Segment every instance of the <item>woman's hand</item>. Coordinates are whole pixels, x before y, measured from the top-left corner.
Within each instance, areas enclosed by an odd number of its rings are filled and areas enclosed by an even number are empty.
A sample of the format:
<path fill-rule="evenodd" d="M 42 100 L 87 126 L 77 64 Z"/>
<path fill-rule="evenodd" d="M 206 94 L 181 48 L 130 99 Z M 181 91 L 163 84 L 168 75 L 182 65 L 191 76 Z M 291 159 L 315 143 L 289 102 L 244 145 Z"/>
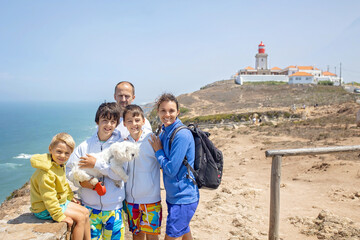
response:
<path fill-rule="evenodd" d="M 87 156 L 80 157 L 81 160 L 79 162 L 79 167 L 82 168 L 94 168 L 96 162 L 96 158 L 88 154 L 85 155 Z"/>
<path fill-rule="evenodd" d="M 149 142 L 153 148 L 155 152 L 156 152 L 161 149 L 163 149 L 162 144 L 158 136 L 152 135 L 151 134 L 151 139 L 149 139 Z"/>

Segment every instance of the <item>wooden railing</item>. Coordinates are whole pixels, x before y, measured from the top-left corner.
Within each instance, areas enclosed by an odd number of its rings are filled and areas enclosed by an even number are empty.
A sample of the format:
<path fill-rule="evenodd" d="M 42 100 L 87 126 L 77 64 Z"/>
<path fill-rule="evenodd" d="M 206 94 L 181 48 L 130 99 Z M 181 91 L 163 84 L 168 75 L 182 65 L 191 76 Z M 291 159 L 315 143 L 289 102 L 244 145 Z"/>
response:
<path fill-rule="evenodd" d="M 265 152 L 266 157 L 272 157 L 271 179 L 270 194 L 270 206 L 269 229 L 269 240 L 279 240 L 279 225 L 280 203 L 280 188 L 281 172 L 281 168 L 282 156 L 312 155 L 325 154 L 340 152 L 345 152 L 360 151 L 360 145 L 356 145 L 354 146 L 344 146 L 332 147 L 310 148 L 297 149 L 275 150 L 269 150 Z"/>

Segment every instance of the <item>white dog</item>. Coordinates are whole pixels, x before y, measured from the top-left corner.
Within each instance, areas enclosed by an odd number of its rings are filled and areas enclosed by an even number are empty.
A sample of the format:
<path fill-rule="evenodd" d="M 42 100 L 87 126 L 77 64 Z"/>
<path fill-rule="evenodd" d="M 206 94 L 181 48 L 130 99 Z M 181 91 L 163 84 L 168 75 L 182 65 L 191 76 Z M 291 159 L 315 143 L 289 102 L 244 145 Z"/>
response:
<path fill-rule="evenodd" d="M 128 176 L 125 172 L 123 168 L 123 163 L 133 161 L 139 154 L 139 148 L 138 144 L 127 141 L 117 142 L 113 144 L 108 148 L 101 152 L 97 153 L 92 153 L 88 154 L 95 157 L 96 161 L 100 161 L 109 164 L 112 171 L 116 174 L 125 182 L 128 180 Z M 77 162 L 73 167 L 70 173 L 73 176 L 74 180 L 81 182 L 85 181 L 89 181 L 94 186 L 99 182 L 99 178 L 103 176 L 97 169 L 93 168 L 80 168 Z M 117 186 L 120 187 L 120 181 L 114 181 Z"/>

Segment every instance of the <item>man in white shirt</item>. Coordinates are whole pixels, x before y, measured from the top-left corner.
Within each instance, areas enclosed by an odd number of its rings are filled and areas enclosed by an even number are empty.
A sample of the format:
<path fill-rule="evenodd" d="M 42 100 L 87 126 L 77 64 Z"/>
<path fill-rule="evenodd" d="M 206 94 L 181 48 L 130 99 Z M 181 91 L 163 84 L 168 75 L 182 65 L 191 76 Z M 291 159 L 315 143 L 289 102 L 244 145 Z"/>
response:
<path fill-rule="evenodd" d="M 133 84 L 127 81 L 120 81 L 115 87 L 114 95 L 114 99 L 118 104 L 120 106 L 121 112 L 120 122 L 116 129 L 120 130 L 121 136 L 122 138 L 126 138 L 129 134 L 128 130 L 127 129 L 123 124 L 123 119 L 122 114 L 123 110 L 125 107 L 133 102 L 135 98 L 135 89 Z M 145 124 L 142 129 L 146 128 L 152 131 L 152 129 L 149 121 L 145 118 Z"/>

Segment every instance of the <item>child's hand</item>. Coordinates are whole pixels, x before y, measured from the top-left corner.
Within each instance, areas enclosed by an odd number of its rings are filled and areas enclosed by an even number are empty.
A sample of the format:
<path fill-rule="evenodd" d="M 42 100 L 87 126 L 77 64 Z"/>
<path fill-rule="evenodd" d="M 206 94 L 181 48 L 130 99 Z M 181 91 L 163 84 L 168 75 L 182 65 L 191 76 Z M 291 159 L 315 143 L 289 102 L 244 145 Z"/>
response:
<path fill-rule="evenodd" d="M 67 227 L 68 231 L 70 231 L 73 224 L 73 220 L 69 217 L 67 217 L 63 220 L 62 221 L 62 222 L 66 222 L 67 223 Z"/>
<path fill-rule="evenodd" d="M 94 189 L 94 186 L 89 182 L 91 181 L 82 181 L 84 182 L 80 182 L 80 185 L 84 188 Z"/>
<path fill-rule="evenodd" d="M 78 199 L 74 198 L 70 201 L 76 203 L 77 204 L 81 204 L 81 203 Z"/>
<path fill-rule="evenodd" d="M 81 161 L 80 159 L 79 164 L 80 168 L 94 168 L 96 162 L 96 158 L 88 154 L 85 155 L 87 156 L 80 157 Z"/>
<path fill-rule="evenodd" d="M 161 141 L 160 141 L 159 137 L 155 136 L 156 135 L 151 135 L 151 141 L 150 139 L 148 140 L 149 142 L 152 146 L 155 152 L 156 152 L 161 149 L 163 148 L 162 145 Z"/>

